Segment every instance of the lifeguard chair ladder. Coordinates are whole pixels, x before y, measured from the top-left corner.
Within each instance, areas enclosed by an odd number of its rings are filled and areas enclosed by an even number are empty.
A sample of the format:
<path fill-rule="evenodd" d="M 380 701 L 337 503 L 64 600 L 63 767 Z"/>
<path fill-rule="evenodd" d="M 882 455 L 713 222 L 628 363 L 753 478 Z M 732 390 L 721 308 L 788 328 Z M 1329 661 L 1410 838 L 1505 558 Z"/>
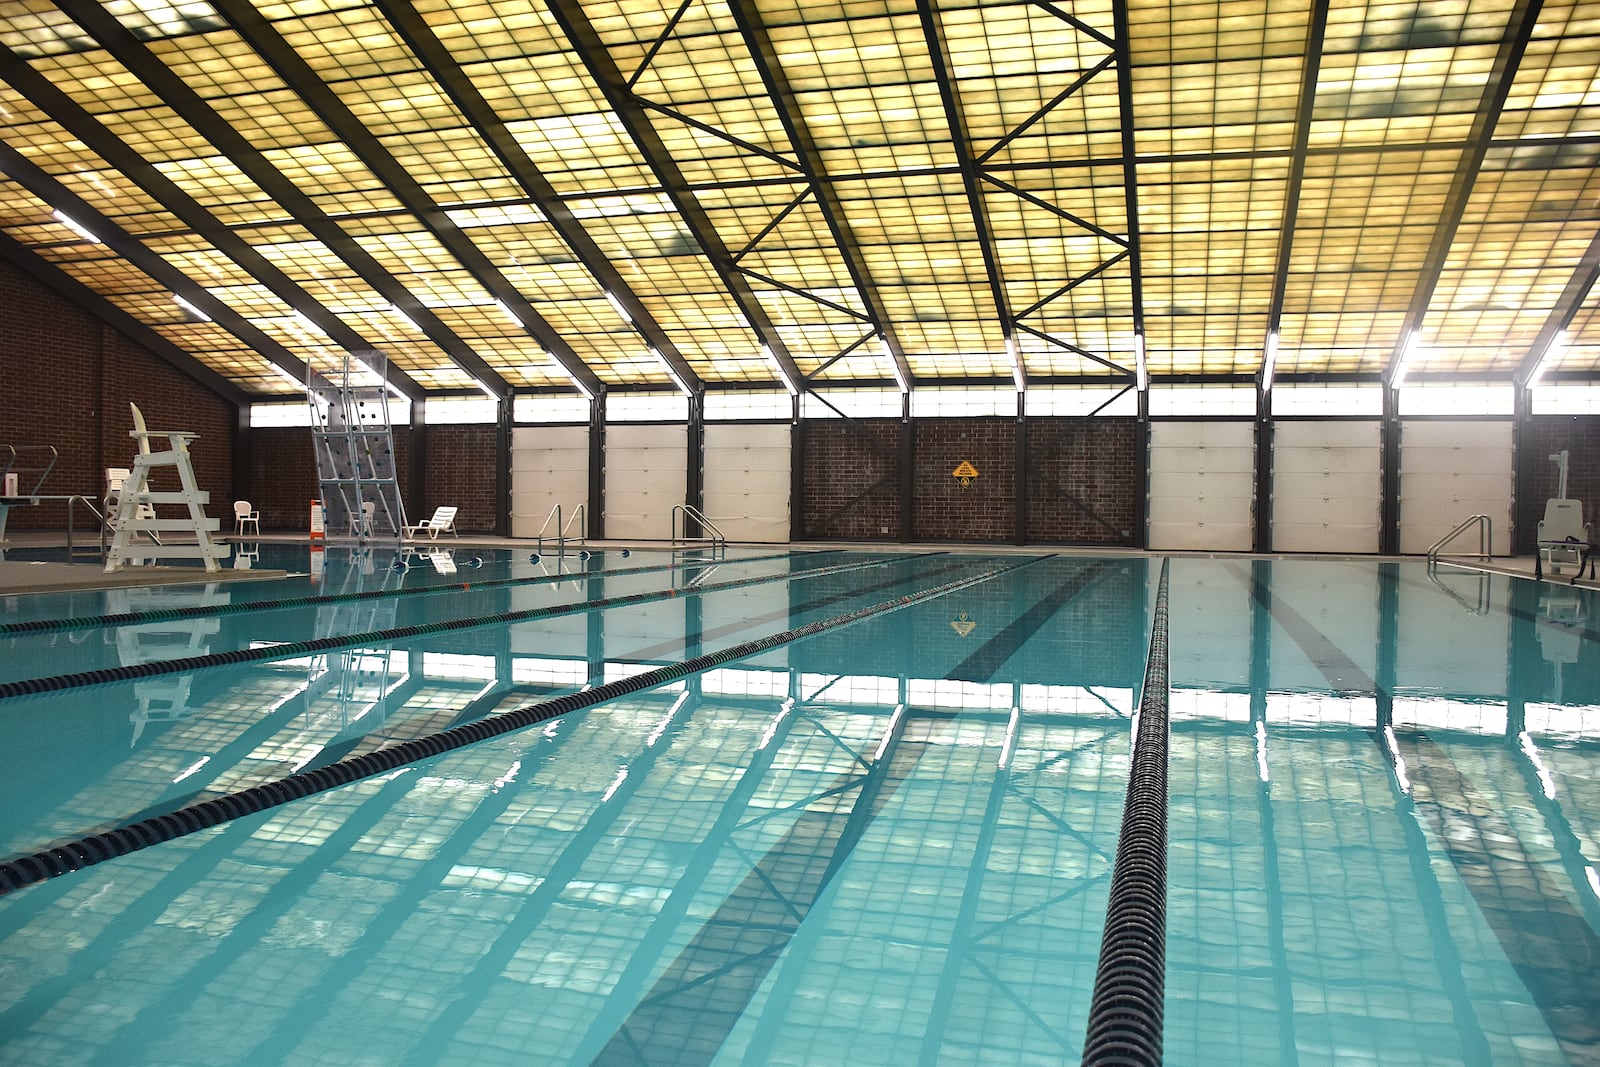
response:
<path fill-rule="evenodd" d="M 206 516 L 203 506 L 209 502 L 209 493 L 198 488 L 187 445 L 199 435 L 183 431 L 148 431 L 138 405 L 130 403 L 135 428 L 129 434 L 138 441 L 139 451 L 118 499 L 113 524 L 113 535 L 104 568 L 107 573 L 117 572 L 130 563 L 144 563 L 159 559 L 199 559 L 207 572 L 220 571 L 219 560 L 227 556 L 230 547 L 213 541 L 211 534 L 219 529 L 220 520 Z M 163 467 L 176 468 L 182 489 L 175 491 L 154 491 L 150 485 L 151 471 Z M 174 543 L 169 537 L 157 544 L 135 544 L 138 533 L 154 535 L 193 532 L 196 543 Z M 187 517 L 161 518 L 154 505 L 186 505 Z M 167 447 L 159 452 L 151 448 L 152 438 L 166 438 Z M 150 505 L 141 515 L 141 505 Z"/>

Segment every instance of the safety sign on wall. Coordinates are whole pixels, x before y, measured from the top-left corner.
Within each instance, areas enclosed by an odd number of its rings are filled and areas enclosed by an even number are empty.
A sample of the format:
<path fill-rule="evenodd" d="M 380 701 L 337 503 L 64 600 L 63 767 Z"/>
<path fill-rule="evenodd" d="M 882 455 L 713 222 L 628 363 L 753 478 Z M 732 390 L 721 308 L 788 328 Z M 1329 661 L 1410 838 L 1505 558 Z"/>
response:
<path fill-rule="evenodd" d="M 973 481 L 979 476 L 978 470 L 968 461 L 963 460 L 952 472 L 952 476 L 957 479 L 963 488 L 969 487 Z"/>

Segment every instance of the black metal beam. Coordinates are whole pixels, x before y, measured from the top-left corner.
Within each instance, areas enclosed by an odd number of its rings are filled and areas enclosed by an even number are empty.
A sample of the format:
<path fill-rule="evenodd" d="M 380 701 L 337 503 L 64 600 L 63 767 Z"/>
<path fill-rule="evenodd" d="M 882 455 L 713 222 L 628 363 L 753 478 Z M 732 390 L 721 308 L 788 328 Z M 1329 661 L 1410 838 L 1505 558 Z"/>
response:
<path fill-rule="evenodd" d="M 1514 376 L 1519 384 L 1526 386 L 1560 333 L 1568 327 L 1600 278 L 1600 231 L 1590 241 L 1572 276 L 1563 290 Z"/>
<path fill-rule="evenodd" d="M 401 283 L 312 199 L 273 165 L 266 157 L 100 4 L 89 0 L 61 0 L 60 7 L 124 66 L 278 204 L 345 263 L 362 281 L 404 314 L 465 373 L 502 395 L 510 389 L 504 379 Z"/>
<path fill-rule="evenodd" d="M 113 329 L 146 348 L 181 372 L 228 401 L 240 407 L 248 406 L 255 398 L 149 327 L 0 230 L 0 255 L 26 274 L 51 288 Z"/>
<path fill-rule="evenodd" d="M 1512 11 L 1483 92 L 1465 148 L 1460 157 L 1443 208 L 1388 363 L 1386 380 L 1393 382 L 1406 352 L 1408 338 L 1422 325 L 1489 147 L 1491 136 L 1500 117 L 1542 5 L 1542 0 L 1518 0 Z"/>
<path fill-rule="evenodd" d="M 1307 30 L 1290 168 L 1287 176 L 1267 328 L 1269 338 L 1279 331 L 1287 290 L 1298 209 L 1308 157 L 1309 135 L 1314 113 L 1315 97 L 1331 0 L 1313 0 Z M 1272 385 L 1265 377 L 1267 368 L 1265 358 L 1257 382 L 1266 390 Z"/>
<path fill-rule="evenodd" d="M 1114 32 L 1114 50 L 1116 58 L 1121 142 L 1127 229 L 1127 246 L 1130 275 L 1130 309 L 1135 335 L 1142 336 L 1144 332 L 1144 312 L 1142 298 L 1142 267 L 1139 234 L 1138 181 L 1132 79 L 1131 32 L 1127 0 L 1113 0 Z M 1147 389 L 1140 389 L 1141 418 L 1147 417 Z M 1148 368 L 1148 346 L 1146 352 Z"/>
<path fill-rule="evenodd" d="M 297 310 L 341 348 L 356 351 L 378 348 L 339 318 L 146 159 L 125 144 L 79 104 L 7 49 L 0 48 L 0 78 L 16 89 L 63 128 L 164 207 L 200 237 L 225 254 L 293 310 Z M 391 366 L 387 380 L 413 401 L 425 395 L 423 388 L 405 373 Z"/>
<path fill-rule="evenodd" d="M 846 220 L 847 214 L 832 181 L 825 181 L 825 165 L 758 7 L 754 0 L 728 0 L 728 5 L 786 133 L 801 170 L 867 312 L 866 318 L 885 343 L 905 382 L 913 385 L 913 376 L 892 319 L 875 286 L 858 241 Z"/>
<path fill-rule="evenodd" d="M 487 292 L 509 309 L 528 332 L 555 358 L 569 377 L 582 381 L 591 392 L 603 391 L 604 383 L 556 330 L 437 204 L 404 167 L 252 5 L 231 0 L 220 0 L 216 9 L 390 189 Z M 495 153 L 587 269 L 627 307 L 641 333 L 693 382 L 692 370 L 559 199 L 553 189 L 408 0 L 382 0 L 376 5 L 416 56 L 419 63 L 446 92 L 488 147 Z"/>
<path fill-rule="evenodd" d="M 645 107 L 628 87 L 628 83 L 578 0 L 546 0 L 546 5 L 574 47 L 583 64 L 661 184 L 660 191 L 671 199 L 680 217 L 757 336 L 799 387 L 802 375 L 770 317 L 733 262 L 734 258 L 710 218 L 690 191 L 689 184 L 652 125 Z"/>
<path fill-rule="evenodd" d="M 188 303 L 295 380 L 305 382 L 306 364 L 253 324 L 140 241 L 8 144 L 0 142 L 0 170 L 48 205 L 63 212 L 89 229 L 103 244 Z"/>
<path fill-rule="evenodd" d="M 1015 383 L 1019 391 L 1026 386 L 1026 372 L 1019 346 L 1014 337 L 1015 325 L 1011 312 L 988 218 L 982 184 L 970 137 L 966 129 L 964 108 L 951 70 L 947 45 L 935 0 L 917 0 L 917 9 L 936 83 L 939 89 L 974 226 L 975 236 L 983 257 L 987 282 L 1007 347 L 1007 357 L 1012 360 Z"/>

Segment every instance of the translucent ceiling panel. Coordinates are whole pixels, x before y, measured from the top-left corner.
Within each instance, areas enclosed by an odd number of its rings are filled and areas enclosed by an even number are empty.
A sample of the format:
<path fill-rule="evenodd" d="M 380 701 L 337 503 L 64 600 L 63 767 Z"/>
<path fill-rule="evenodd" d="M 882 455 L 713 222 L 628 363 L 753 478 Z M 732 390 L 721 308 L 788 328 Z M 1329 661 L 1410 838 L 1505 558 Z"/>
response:
<path fill-rule="evenodd" d="M 1254 373 L 1266 340 L 1288 166 L 1287 159 L 1269 158 L 1172 164 L 1141 164 L 1140 210 L 1145 345 L 1151 373 Z"/>
<path fill-rule="evenodd" d="M 1334 0 L 1330 9 L 1309 144 L 1314 149 L 1332 146 L 1376 146 L 1460 140 L 1468 136 L 1493 68 L 1494 60 L 1516 0 L 1470 0 L 1449 4 L 1396 4 L 1378 0 Z"/>
<path fill-rule="evenodd" d="M 1401 322 L 1418 284 L 1421 270 L 1461 154 L 1455 150 L 1433 151 L 1354 152 L 1338 155 L 1314 154 L 1308 161 L 1297 207 L 1295 238 L 1290 258 L 1278 364 L 1278 372 L 1384 372 L 1400 340 Z"/>
<path fill-rule="evenodd" d="M 1593 88 L 1600 73 L 1600 23 L 1581 17 L 1570 3 L 1544 7 L 1513 80 L 1490 147 L 1471 190 L 1461 226 L 1456 231 L 1421 332 L 1428 351 L 1427 369 L 1509 375 L 1524 363 L 1600 226 L 1593 207 L 1600 199 L 1600 145 L 1593 143 Z"/>

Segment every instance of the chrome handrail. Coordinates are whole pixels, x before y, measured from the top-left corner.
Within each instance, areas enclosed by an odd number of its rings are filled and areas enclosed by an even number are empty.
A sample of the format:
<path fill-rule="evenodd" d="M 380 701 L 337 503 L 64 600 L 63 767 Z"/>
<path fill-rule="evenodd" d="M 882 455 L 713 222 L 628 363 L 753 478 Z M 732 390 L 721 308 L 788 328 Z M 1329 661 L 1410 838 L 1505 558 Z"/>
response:
<path fill-rule="evenodd" d="M 1486 561 L 1492 558 L 1492 520 L 1487 514 L 1476 514 L 1464 520 L 1449 532 L 1431 545 L 1427 551 L 1427 559 L 1430 566 L 1435 566 L 1443 548 L 1474 525 L 1479 529 L 1479 550 L 1476 554 L 1479 559 Z"/>
<path fill-rule="evenodd" d="M 569 541 L 581 545 L 586 543 L 586 503 L 580 503 L 570 520 L 563 520 L 563 505 L 558 502 L 552 508 L 536 536 L 539 552 L 543 552 L 546 538 L 551 537 L 556 540 L 558 555 L 564 555 L 566 546 Z M 569 535 L 568 531 L 575 523 L 580 531 L 575 535 Z M 553 519 L 555 528 L 554 533 L 549 533 Z"/>
<path fill-rule="evenodd" d="M 562 541 L 563 545 L 569 540 L 581 545 L 587 543 L 586 503 L 580 503 L 576 509 L 573 516 L 562 529 Z M 575 524 L 578 532 L 574 535 L 567 533 Z"/>
<path fill-rule="evenodd" d="M 676 544 L 680 541 L 708 541 L 714 546 L 722 546 L 726 544 L 727 538 L 700 510 L 689 504 L 676 504 L 672 510 L 672 524 L 671 528 L 672 542 Z M 687 523 L 690 518 L 700 525 L 703 531 L 709 531 L 710 535 L 692 538 L 687 535 Z M 684 534 L 680 539 L 679 532 L 679 519 L 681 515 L 684 520 Z"/>

